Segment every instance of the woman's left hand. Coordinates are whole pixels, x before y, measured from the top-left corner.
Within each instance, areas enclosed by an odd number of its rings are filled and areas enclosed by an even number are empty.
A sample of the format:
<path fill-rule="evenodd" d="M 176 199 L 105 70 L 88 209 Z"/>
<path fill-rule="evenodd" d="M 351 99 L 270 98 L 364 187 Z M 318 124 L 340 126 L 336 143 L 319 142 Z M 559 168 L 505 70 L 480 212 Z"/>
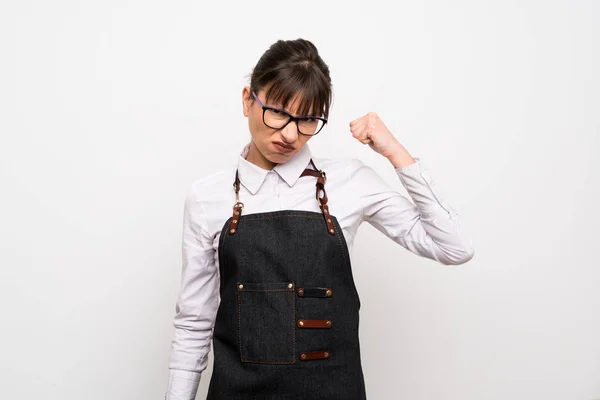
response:
<path fill-rule="evenodd" d="M 355 138 L 363 144 L 367 144 L 376 152 L 390 160 L 396 167 L 407 165 L 414 163 L 415 161 L 403 146 L 389 130 L 380 118 L 374 111 L 369 113 L 351 122 L 350 123 L 350 130 Z"/>
<path fill-rule="evenodd" d="M 369 113 L 351 122 L 350 123 L 350 130 L 355 138 L 363 144 L 367 144 L 376 152 L 387 158 L 396 151 L 397 151 L 400 145 L 399 141 L 392 134 L 380 118 L 375 112 L 369 112 Z"/>

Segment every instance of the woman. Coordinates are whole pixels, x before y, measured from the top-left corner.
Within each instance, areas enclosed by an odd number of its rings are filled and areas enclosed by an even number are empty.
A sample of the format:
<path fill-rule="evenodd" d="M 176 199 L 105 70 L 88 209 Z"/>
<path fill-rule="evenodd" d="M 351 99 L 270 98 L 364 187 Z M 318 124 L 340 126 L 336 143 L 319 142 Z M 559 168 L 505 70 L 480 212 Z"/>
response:
<path fill-rule="evenodd" d="M 187 196 L 184 215 L 182 288 L 177 303 L 167 400 L 194 400 L 202 370 L 206 368 L 211 339 L 214 343 L 214 366 L 207 399 L 366 399 L 358 338 L 360 301 L 353 281 L 350 260 L 354 237 L 361 223 L 367 221 L 389 237 L 415 254 L 446 264 L 462 264 L 473 257 L 472 245 L 460 233 L 456 214 L 442 201 L 425 169 L 394 137 L 374 112 L 350 122 L 350 130 L 355 138 L 389 160 L 416 205 L 390 188 L 374 171 L 357 160 L 347 162 L 312 157 L 306 143 L 322 130 L 327 121 L 331 100 L 331 82 L 328 68 L 311 42 L 300 39 L 275 43 L 261 57 L 252 73 L 250 85 L 242 90 L 243 114 L 248 118 L 251 141 L 243 150 L 236 166 L 195 181 Z"/>

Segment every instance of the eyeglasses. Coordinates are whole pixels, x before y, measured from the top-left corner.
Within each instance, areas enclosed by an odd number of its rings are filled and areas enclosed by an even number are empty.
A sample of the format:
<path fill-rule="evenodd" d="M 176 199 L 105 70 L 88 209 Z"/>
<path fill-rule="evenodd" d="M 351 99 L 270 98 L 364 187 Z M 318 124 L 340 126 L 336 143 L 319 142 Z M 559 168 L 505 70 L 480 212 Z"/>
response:
<path fill-rule="evenodd" d="M 313 136 L 319 133 L 327 122 L 326 118 L 314 116 L 306 116 L 296 117 L 283 110 L 263 105 L 254 91 L 251 93 L 263 109 L 263 122 L 267 127 L 278 130 L 282 129 L 292 121 L 296 122 L 298 132 L 303 135 L 308 136 Z"/>

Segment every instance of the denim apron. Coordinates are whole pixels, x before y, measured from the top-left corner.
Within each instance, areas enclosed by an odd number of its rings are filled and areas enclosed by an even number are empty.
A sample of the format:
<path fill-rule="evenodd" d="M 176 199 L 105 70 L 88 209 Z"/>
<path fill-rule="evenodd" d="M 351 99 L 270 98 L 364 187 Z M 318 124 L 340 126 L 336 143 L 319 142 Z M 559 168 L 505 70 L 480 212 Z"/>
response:
<path fill-rule="evenodd" d="M 234 186 L 237 198 L 232 217 L 227 220 L 221 232 L 218 254 L 220 265 L 220 292 L 221 300 L 217 313 L 213 335 L 214 364 L 207 400 L 264 399 L 366 400 L 364 379 L 361 365 L 359 339 L 359 316 L 360 300 L 354 284 L 347 245 L 337 219 L 329 213 L 325 188 L 326 174 L 314 168 L 304 170 L 301 177 L 317 177 L 316 196 L 321 212 L 297 211 L 288 210 L 242 215 L 243 204 L 239 200 L 240 183 L 237 172 Z"/>

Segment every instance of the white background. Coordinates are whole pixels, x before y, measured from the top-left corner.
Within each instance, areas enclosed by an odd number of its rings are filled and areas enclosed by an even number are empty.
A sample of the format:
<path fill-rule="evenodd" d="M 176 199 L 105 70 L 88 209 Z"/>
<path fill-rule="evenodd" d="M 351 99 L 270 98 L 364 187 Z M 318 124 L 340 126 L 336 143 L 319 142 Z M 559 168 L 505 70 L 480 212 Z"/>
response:
<path fill-rule="evenodd" d="M 600 120 L 600 2 L 590 0 L 518 1 L 305 1 L 301 2 L 101 1 L 2 1 L 0 8 L 0 395 L 1 399 L 90 400 L 161 399 L 166 388 L 172 324 L 181 270 L 180 240 L 184 196 L 191 182 L 234 161 L 249 135 L 241 107 L 241 90 L 260 55 L 277 39 L 312 39 L 331 68 L 335 96 L 329 126 L 309 143 L 316 156 L 359 157 L 403 192 L 390 164 L 351 137 L 348 122 L 375 110 L 412 154 L 426 162 L 445 198 L 457 209 L 477 251 L 472 262 L 450 268 L 416 257 L 365 224 L 358 234 L 354 255 L 354 272 L 362 302 L 361 333 L 365 376 L 370 400 L 588 400 L 600 398 L 600 264 L 598 260 L 600 216 L 599 140 Z M 211 369 L 204 374 L 197 399 L 204 399 Z"/>

